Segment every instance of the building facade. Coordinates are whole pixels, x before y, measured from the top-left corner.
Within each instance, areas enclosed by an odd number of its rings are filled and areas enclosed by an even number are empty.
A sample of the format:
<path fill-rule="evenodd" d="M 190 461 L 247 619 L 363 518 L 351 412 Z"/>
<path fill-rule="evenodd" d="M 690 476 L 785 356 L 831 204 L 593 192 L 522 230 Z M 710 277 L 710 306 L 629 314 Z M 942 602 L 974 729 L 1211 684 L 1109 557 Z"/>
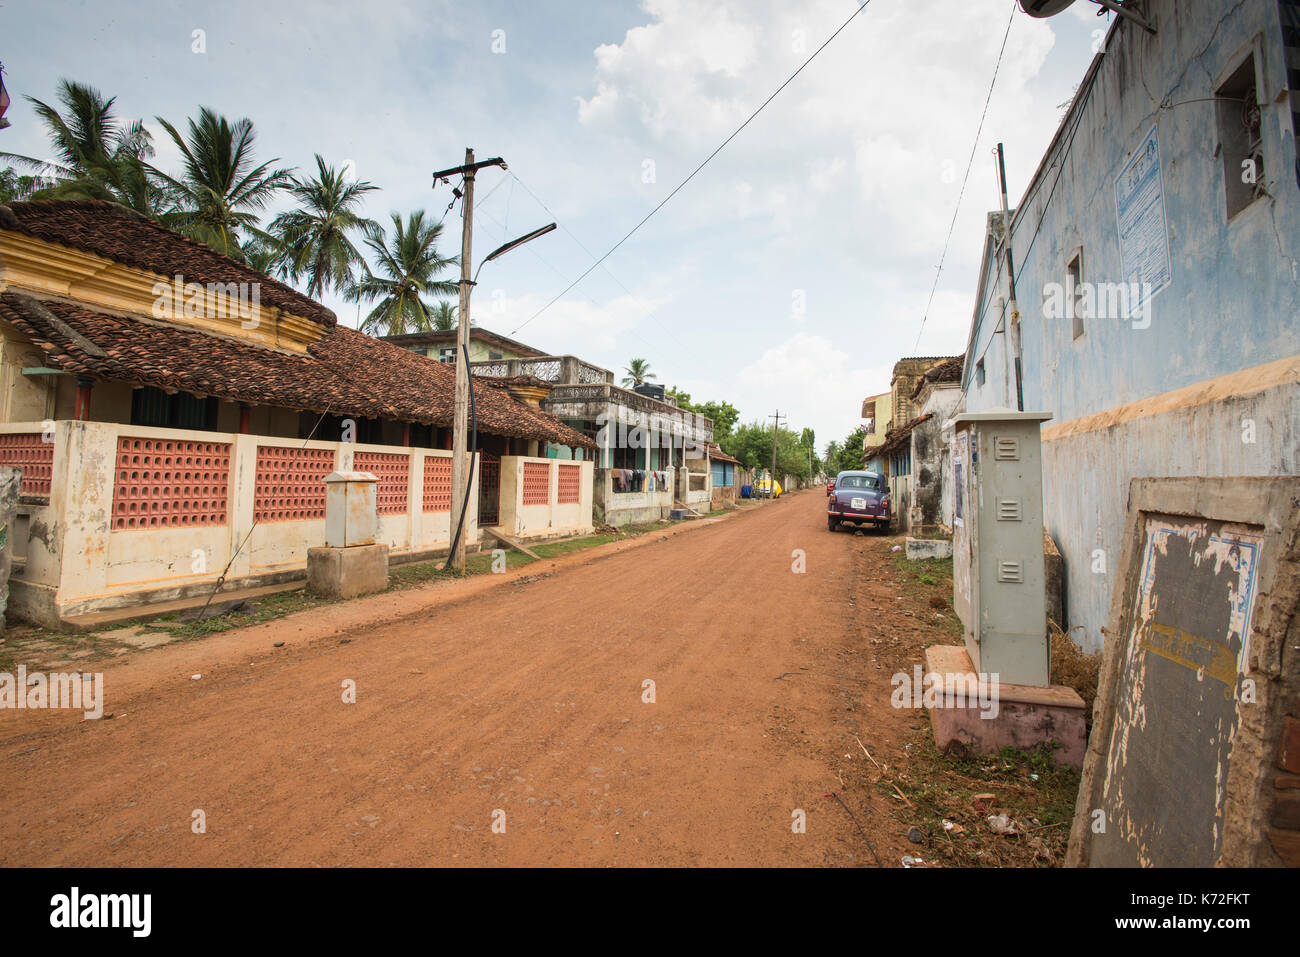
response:
<path fill-rule="evenodd" d="M 0 206 L 0 464 L 21 469 L 20 502 L 11 529 L 14 558 L 10 610 L 49 626 L 75 625 L 87 615 L 208 596 L 220 582 L 233 590 L 306 578 L 306 549 L 324 543 L 325 476 L 334 471 L 367 471 L 378 477 L 378 538 L 396 562 L 435 556 L 449 548 L 454 370 L 338 324 L 332 312 L 304 295 L 114 203 L 44 200 Z M 479 384 L 477 388 L 479 494 L 467 510 L 466 535 L 476 543 L 480 526 L 499 524 L 536 538 L 591 529 L 591 439 L 502 390 Z M 567 464 L 538 454 L 553 444 L 574 450 Z"/>
<path fill-rule="evenodd" d="M 999 214 L 991 215 L 962 381 L 968 412 L 1007 406 L 1053 414 L 1042 430 L 1045 523 L 1066 559 L 1066 615 L 1074 637 L 1089 652 L 1102 648 L 1131 479 L 1149 476 L 1261 476 L 1295 474 L 1300 467 L 1300 167 L 1295 140 L 1300 123 L 1300 10 L 1293 0 L 1248 0 L 1230 5 L 1203 0 L 1153 0 L 1142 8 L 1155 34 L 1117 17 L 1009 223 L 1018 316 L 1012 314 Z"/>

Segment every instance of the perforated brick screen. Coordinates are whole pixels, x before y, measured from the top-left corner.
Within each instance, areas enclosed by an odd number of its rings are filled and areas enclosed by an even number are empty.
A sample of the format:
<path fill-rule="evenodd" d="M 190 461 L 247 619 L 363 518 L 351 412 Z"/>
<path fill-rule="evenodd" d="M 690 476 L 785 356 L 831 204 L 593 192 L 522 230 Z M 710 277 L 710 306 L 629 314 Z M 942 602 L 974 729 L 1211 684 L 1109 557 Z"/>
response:
<path fill-rule="evenodd" d="M 449 512 L 451 503 L 452 475 L 452 459 L 448 456 L 430 456 L 425 457 L 423 483 L 423 511 L 428 512 Z"/>
<path fill-rule="evenodd" d="M 120 436 L 118 444 L 116 479 L 114 489 L 112 528 L 117 531 L 225 524 L 228 493 L 230 447 L 229 443 L 212 443 Z"/>
<path fill-rule="evenodd" d="M 557 504 L 580 504 L 581 466 L 571 465 L 559 465 L 557 483 Z"/>
<path fill-rule="evenodd" d="M 377 495 L 377 513 L 382 514 L 402 514 L 407 511 L 409 456 L 404 454 L 367 452 L 357 451 L 354 457 L 354 470 L 373 473 L 378 478 Z"/>
<path fill-rule="evenodd" d="M 335 456 L 334 450 L 267 446 L 259 446 L 257 452 L 254 498 L 254 519 L 259 523 L 321 519 L 325 517 L 327 485 L 322 480 L 334 470 Z"/>
<path fill-rule="evenodd" d="M 43 441 L 42 433 L 0 434 L 0 465 L 21 468 L 20 495 L 50 495 L 53 458 L 53 443 Z"/>
<path fill-rule="evenodd" d="M 549 481 L 550 467 L 548 463 L 532 462 L 524 462 L 522 505 L 544 505 L 549 504 Z"/>

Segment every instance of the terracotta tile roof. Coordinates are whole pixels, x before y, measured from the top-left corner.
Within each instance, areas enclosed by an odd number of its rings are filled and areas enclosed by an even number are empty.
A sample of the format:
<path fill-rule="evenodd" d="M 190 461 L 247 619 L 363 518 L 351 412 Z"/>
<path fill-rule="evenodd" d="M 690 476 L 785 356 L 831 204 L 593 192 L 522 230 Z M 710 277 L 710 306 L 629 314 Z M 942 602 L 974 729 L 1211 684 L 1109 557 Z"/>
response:
<path fill-rule="evenodd" d="M 948 358 L 925 372 L 918 382 L 910 397 L 915 399 L 927 382 L 932 383 L 939 383 L 960 382 L 962 377 L 964 362 L 964 356 L 960 355 Z"/>
<path fill-rule="evenodd" d="M 899 451 L 908 444 L 911 431 L 918 425 L 933 417 L 931 412 L 911 419 L 903 425 L 888 432 L 884 443 L 877 447 L 864 451 L 864 461 L 877 455 L 887 458 Z"/>
<path fill-rule="evenodd" d="M 46 363 L 67 372 L 142 386 L 152 386 L 254 404 L 325 413 L 416 422 L 446 427 L 452 425 L 454 406 L 454 369 L 343 326 L 333 326 L 322 340 L 309 346 L 307 355 L 292 354 L 166 322 L 113 314 L 65 300 L 36 298 L 10 290 L 0 296 L 0 316 L 30 338 L 46 355 Z M 546 412 L 516 401 L 502 390 L 476 382 L 475 397 L 480 432 L 549 442 L 594 449 L 593 441 Z"/>
<path fill-rule="evenodd" d="M 334 312 L 290 287 L 221 254 L 206 245 L 188 239 L 123 206 L 105 201 L 38 200 L 0 205 L 0 227 L 45 241 L 84 251 L 170 279 L 179 273 L 187 283 L 258 282 L 260 302 L 327 326 L 334 326 L 337 321 Z"/>
<path fill-rule="evenodd" d="M 722 451 L 720 447 L 714 443 L 710 443 L 708 447 L 708 459 L 729 462 L 739 465 L 741 464 L 738 460 Z"/>

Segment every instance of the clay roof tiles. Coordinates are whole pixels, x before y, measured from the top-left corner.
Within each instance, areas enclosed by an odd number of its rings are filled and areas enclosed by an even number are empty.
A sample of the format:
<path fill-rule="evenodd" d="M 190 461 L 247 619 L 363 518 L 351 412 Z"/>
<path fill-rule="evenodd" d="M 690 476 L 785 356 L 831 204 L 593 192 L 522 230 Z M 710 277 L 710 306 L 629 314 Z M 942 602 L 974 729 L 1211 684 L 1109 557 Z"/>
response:
<path fill-rule="evenodd" d="M 323 413 L 390 419 L 449 427 L 454 412 L 454 369 L 342 326 L 333 327 L 302 356 L 165 322 L 112 314 L 64 300 L 36 298 L 10 290 L 0 296 L 0 317 L 28 336 L 45 353 L 48 364 L 63 371 L 139 386 L 150 386 L 237 401 Z M 593 441 L 544 411 L 521 404 L 498 389 L 476 382 L 475 399 L 480 432 L 593 448 Z"/>
<path fill-rule="evenodd" d="M 80 250 L 171 279 L 179 273 L 184 282 L 202 284 L 236 282 L 259 283 L 260 302 L 329 327 L 337 323 L 334 312 L 298 291 L 220 253 L 206 245 L 184 237 L 126 207 L 106 201 L 74 200 L 36 200 L 10 203 L 0 208 L 0 228 L 18 232 L 40 240 Z"/>

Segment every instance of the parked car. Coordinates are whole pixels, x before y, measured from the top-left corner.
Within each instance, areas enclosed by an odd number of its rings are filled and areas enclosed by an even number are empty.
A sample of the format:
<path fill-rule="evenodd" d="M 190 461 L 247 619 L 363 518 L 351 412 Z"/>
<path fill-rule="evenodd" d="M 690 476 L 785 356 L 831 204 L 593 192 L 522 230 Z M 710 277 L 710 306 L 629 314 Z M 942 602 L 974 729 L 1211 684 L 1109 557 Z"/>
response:
<path fill-rule="evenodd" d="M 783 494 L 783 489 L 779 481 L 765 479 L 754 481 L 753 490 L 753 495 L 758 498 L 773 497 L 773 485 L 775 489 L 775 497 L 778 498 Z"/>
<path fill-rule="evenodd" d="M 859 526 L 868 525 L 888 529 L 890 519 L 888 489 L 885 477 L 878 473 L 866 471 L 842 471 L 836 476 L 834 489 L 828 499 L 828 529 L 833 532 L 842 524 Z"/>
<path fill-rule="evenodd" d="M 828 480 L 826 486 L 826 493 L 829 497 L 833 492 L 835 488 L 835 478 L 833 477 Z"/>

